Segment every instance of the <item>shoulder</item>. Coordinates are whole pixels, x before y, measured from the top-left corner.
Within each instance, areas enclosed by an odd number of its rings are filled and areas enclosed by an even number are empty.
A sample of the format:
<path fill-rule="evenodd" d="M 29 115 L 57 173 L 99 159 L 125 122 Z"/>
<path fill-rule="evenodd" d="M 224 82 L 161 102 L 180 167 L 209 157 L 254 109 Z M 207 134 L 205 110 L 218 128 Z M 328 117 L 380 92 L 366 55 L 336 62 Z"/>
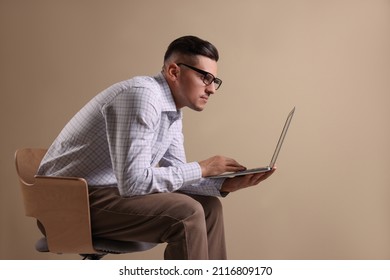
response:
<path fill-rule="evenodd" d="M 141 88 L 148 89 L 153 91 L 157 91 L 160 90 L 159 85 L 155 78 L 148 76 L 137 76 L 127 81 L 126 81 L 129 86 L 130 87 L 137 88 Z"/>
<path fill-rule="evenodd" d="M 104 95 L 105 92 L 109 96 L 113 98 L 120 94 L 127 94 L 143 92 L 148 93 L 154 93 L 158 95 L 160 88 L 157 82 L 153 77 L 143 76 L 137 76 L 130 79 L 118 82 L 109 87 L 101 93 Z"/>
<path fill-rule="evenodd" d="M 143 76 L 137 76 L 130 79 L 119 82 L 111 86 L 99 94 L 97 98 L 103 106 L 107 106 L 115 104 L 120 104 L 124 105 L 130 103 L 134 105 L 140 105 L 151 104 L 158 107 L 161 102 L 162 94 L 161 88 L 158 83 L 153 77 Z"/>

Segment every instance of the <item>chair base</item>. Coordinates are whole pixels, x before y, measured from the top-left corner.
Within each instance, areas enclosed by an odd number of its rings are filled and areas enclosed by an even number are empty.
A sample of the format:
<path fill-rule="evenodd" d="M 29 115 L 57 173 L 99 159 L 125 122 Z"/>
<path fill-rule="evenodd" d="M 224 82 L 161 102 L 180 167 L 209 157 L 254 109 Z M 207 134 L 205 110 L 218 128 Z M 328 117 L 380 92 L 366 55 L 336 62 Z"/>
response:
<path fill-rule="evenodd" d="M 93 254 L 86 254 L 80 253 L 79 255 L 85 260 L 97 260 L 102 259 L 105 255 L 110 254 L 120 254 L 138 252 L 145 251 L 151 249 L 158 244 L 152 243 L 143 242 L 127 241 L 123 241 L 111 240 L 100 238 L 94 238 L 93 243 L 94 249 L 99 253 Z M 35 249 L 40 252 L 50 252 L 47 241 L 47 237 L 42 237 L 37 241 L 35 245 Z"/>
<path fill-rule="evenodd" d="M 103 257 L 107 255 L 108 254 L 80 254 L 81 257 L 83 257 L 82 261 L 83 260 L 99 260 L 103 258 Z"/>

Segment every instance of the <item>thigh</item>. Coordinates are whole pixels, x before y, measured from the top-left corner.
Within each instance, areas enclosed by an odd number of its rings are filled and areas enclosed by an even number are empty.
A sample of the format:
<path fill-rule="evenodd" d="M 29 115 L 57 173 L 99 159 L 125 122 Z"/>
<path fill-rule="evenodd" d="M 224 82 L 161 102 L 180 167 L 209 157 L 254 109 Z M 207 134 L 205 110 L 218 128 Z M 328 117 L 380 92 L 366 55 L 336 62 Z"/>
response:
<path fill-rule="evenodd" d="M 117 240 L 128 240 L 152 242 L 158 243 L 167 242 L 167 239 L 182 238 L 179 236 L 166 236 L 172 226 L 177 224 L 191 216 L 197 213 L 203 212 L 203 207 L 198 201 L 184 194 L 178 193 L 159 193 L 142 196 L 130 197 L 121 197 L 116 187 L 91 187 L 89 191 L 92 232 L 94 236 L 116 239 Z"/>

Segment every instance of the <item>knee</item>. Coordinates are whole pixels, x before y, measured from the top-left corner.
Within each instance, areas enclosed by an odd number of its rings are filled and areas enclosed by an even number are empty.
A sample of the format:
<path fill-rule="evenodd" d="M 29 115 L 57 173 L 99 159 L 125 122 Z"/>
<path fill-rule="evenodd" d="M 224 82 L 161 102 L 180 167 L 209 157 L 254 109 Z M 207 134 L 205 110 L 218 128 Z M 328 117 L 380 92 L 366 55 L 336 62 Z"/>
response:
<path fill-rule="evenodd" d="M 219 198 L 215 197 L 207 197 L 207 199 L 206 203 L 203 203 L 203 206 L 206 218 L 212 217 L 219 218 L 217 217 L 222 217 L 223 213 L 223 209 L 222 204 Z"/>
<path fill-rule="evenodd" d="M 209 197 L 209 202 L 208 200 L 207 206 L 214 211 L 218 211 L 218 212 L 222 211 L 222 204 L 219 198 L 215 197 Z"/>
<path fill-rule="evenodd" d="M 204 220 L 205 218 L 205 212 L 201 204 L 197 201 L 186 195 L 181 195 L 180 199 L 177 200 L 174 206 L 175 210 L 177 216 L 176 217 L 181 220 L 193 219 L 197 219 Z"/>
<path fill-rule="evenodd" d="M 175 216 L 178 220 L 187 221 L 192 221 L 191 225 L 199 225 L 204 224 L 205 221 L 214 221 L 216 222 L 223 219 L 223 210 L 222 205 L 220 199 L 216 197 L 206 196 L 190 196 L 183 194 L 178 194 L 175 203 L 171 206 L 175 209 L 171 209 L 170 213 L 174 212 Z"/>
<path fill-rule="evenodd" d="M 177 205 L 178 221 L 177 226 L 183 227 L 186 236 L 190 235 L 199 237 L 202 236 L 206 236 L 207 231 L 206 222 L 207 218 L 206 217 L 205 212 L 202 206 L 199 202 L 190 198 L 186 199 L 180 201 Z"/>

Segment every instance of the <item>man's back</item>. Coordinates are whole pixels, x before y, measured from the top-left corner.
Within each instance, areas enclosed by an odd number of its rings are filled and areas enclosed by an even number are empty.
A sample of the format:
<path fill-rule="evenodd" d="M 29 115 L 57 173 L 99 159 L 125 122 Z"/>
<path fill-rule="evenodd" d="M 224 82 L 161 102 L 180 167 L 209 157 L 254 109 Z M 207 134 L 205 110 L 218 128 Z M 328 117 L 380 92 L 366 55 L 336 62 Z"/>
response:
<path fill-rule="evenodd" d="M 157 82 L 152 78 L 146 77 L 137 77 L 132 79 L 120 82 L 108 88 L 96 96 L 83 107 L 68 123 L 64 128 L 51 146 L 43 160 L 37 174 L 52 176 L 71 176 L 82 177 L 86 179 L 90 185 L 116 185 L 117 181 L 113 169 L 110 151 L 110 141 L 113 141 L 113 133 L 117 137 L 118 131 L 108 131 L 108 127 L 109 115 L 115 114 L 116 121 L 121 122 L 130 119 L 130 108 L 135 106 L 132 94 L 139 94 L 139 91 L 133 91 L 133 87 L 149 89 L 152 88 L 157 98 L 159 93 L 155 91 Z M 123 112 L 107 112 L 107 110 L 118 110 Z M 123 120 L 117 119 L 121 115 Z M 120 104 L 110 106 L 115 103 Z"/>

